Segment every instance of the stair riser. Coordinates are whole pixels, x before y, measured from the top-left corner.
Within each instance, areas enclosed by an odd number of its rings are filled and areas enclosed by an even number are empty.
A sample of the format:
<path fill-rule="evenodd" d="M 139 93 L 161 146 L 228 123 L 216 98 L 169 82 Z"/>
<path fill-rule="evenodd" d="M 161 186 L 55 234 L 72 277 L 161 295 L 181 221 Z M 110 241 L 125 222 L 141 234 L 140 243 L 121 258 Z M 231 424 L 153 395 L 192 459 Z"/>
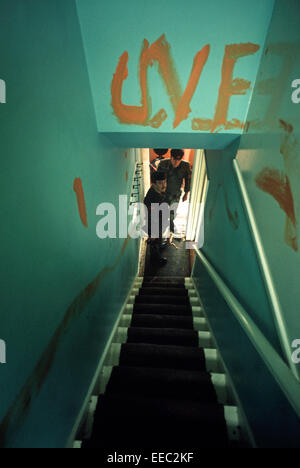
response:
<path fill-rule="evenodd" d="M 205 318 L 204 318 L 197 317 L 193 319 L 193 324 L 194 330 L 199 331 L 208 331 L 208 327 L 207 322 Z M 123 316 L 120 321 L 120 327 L 126 327 L 128 328 L 135 325 L 132 324 L 133 320 L 133 316 L 130 314 L 126 314 L 128 315 L 123 315 Z M 170 328 L 170 325 L 165 325 L 166 328 Z M 141 317 L 140 313 L 139 315 L 138 313 L 137 317 Z M 154 324 L 153 327 L 156 327 L 156 324 Z M 148 323 L 147 326 L 151 326 Z M 164 317 L 168 317 L 167 315 Z"/>
<path fill-rule="evenodd" d="M 211 373 L 211 380 L 215 390 L 217 398 L 219 404 L 224 405 L 230 404 L 232 402 L 229 400 L 230 396 L 230 392 L 228 388 L 225 374 L 217 374 Z M 109 381 L 113 370 L 113 366 L 104 366 L 104 367 L 100 375 L 98 389 L 99 387 L 99 394 L 104 394 Z M 159 389 L 157 389 L 157 394 L 159 394 Z M 199 390 L 199 398 L 201 394 Z M 136 394 L 139 395 L 139 393 Z"/>
<path fill-rule="evenodd" d="M 224 371 L 218 352 L 214 349 L 204 349 L 205 361 L 205 370 L 208 372 L 219 373 L 223 373 Z M 120 360 L 122 348 L 122 343 L 114 343 L 111 347 L 105 363 L 106 366 L 116 366 L 120 365 Z M 174 368 L 176 368 L 176 363 L 174 363 Z"/>

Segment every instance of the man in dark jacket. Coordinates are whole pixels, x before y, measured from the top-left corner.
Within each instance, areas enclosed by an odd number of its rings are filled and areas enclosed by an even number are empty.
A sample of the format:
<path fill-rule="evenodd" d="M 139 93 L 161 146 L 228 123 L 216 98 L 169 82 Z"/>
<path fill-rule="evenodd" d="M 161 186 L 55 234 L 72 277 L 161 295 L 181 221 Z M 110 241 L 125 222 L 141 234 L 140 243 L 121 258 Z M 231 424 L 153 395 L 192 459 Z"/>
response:
<path fill-rule="evenodd" d="M 157 171 L 159 163 L 166 158 L 164 158 L 164 155 L 168 153 L 168 149 L 164 149 L 158 148 L 160 149 L 154 149 L 155 154 L 156 152 L 157 157 L 153 160 L 150 163 L 150 167 L 151 175 L 155 172 Z"/>
<path fill-rule="evenodd" d="M 162 242 L 163 232 L 167 229 L 169 222 L 169 208 L 166 202 L 165 192 L 167 187 L 166 174 L 161 171 L 153 173 L 151 177 L 152 185 L 147 194 L 144 200 L 144 204 L 147 208 L 148 214 L 146 222 L 146 226 L 144 226 L 144 230 L 148 233 L 150 246 L 151 261 L 164 265 L 167 261 L 167 259 L 161 256 L 160 250 L 163 247 Z"/>
<path fill-rule="evenodd" d="M 185 182 L 183 202 L 187 200 L 190 190 L 192 173 L 190 163 L 186 161 L 182 161 L 185 152 L 181 149 L 171 149 L 171 159 L 166 159 L 160 162 L 158 167 L 158 171 L 161 171 L 167 174 L 166 202 L 171 206 L 179 203 L 182 193 L 183 182 Z M 176 216 L 176 210 L 172 210 L 171 215 L 171 233 L 174 233 L 174 220 Z"/>

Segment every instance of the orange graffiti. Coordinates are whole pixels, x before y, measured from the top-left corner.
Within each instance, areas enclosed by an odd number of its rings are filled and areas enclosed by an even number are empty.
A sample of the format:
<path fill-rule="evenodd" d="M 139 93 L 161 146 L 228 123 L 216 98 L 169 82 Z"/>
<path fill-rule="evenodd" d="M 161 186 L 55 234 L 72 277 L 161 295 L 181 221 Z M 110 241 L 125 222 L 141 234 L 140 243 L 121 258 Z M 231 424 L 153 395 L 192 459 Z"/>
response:
<path fill-rule="evenodd" d="M 170 46 L 164 34 L 149 47 L 149 43 L 145 38 L 140 57 L 139 78 L 141 93 L 141 106 L 125 105 L 122 101 L 122 95 L 123 85 L 128 76 L 128 65 L 129 55 L 126 50 L 120 58 L 111 85 L 112 107 L 120 123 L 148 126 L 159 128 L 167 116 L 166 110 L 160 109 L 151 119 L 151 100 L 148 89 L 147 72 L 149 66 L 153 66 L 154 62 L 158 62 L 158 70 L 164 84 L 174 112 L 173 128 L 177 127 L 182 121 L 187 119 L 191 111 L 190 104 L 195 92 L 210 52 L 210 46 L 206 45 L 195 55 L 191 72 L 185 91 L 183 93 L 178 74 L 170 52 Z M 250 86 L 250 82 L 239 78 L 232 80 L 233 71 L 236 61 L 243 56 L 253 54 L 259 49 L 259 45 L 249 44 L 234 44 L 226 46 L 222 69 L 222 77 L 214 120 L 193 119 L 191 127 L 195 130 L 209 130 L 214 131 L 222 125 L 227 129 L 234 128 L 242 128 L 243 124 L 237 119 L 227 122 L 227 117 L 230 99 L 231 95 L 244 94 Z"/>
<path fill-rule="evenodd" d="M 88 227 L 87 216 L 86 207 L 82 182 L 80 178 L 75 178 L 73 188 L 76 194 L 78 207 L 79 212 L 82 223 L 85 227 Z"/>
<path fill-rule="evenodd" d="M 215 115 L 213 120 L 195 118 L 192 122 L 192 128 L 195 130 L 202 130 L 214 132 L 219 127 L 224 127 L 224 129 L 243 128 L 243 123 L 237 119 L 232 119 L 231 123 L 227 121 L 229 105 L 231 96 L 236 95 L 245 95 L 250 86 L 251 82 L 240 78 L 233 79 L 233 72 L 235 64 L 239 58 L 256 53 L 260 49 L 258 45 L 251 43 L 247 43 L 243 44 L 233 44 L 225 46 L 225 54 L 222 66 L 222 75 Z"/>
<path fill-rule="evenodd" d="M 278 203 L 280 207 L 287 215 L 286 219 L 285 238 L 286 243 L 292 247 L 296 251 L 298 251 L 297 232 L 297 223 L 295 213 L 293 197 L 288 176 L 278 170 L 270 168 L 264 168 L 258 175 L 256 178 L 256 183 L 259 188 L 273 197 Z"/>
<path fill-rule="evenodd" d="M 210 50 L 210 46 L 206 45 L 201 51 L 197 53 L 194 59 L 193 67 L 191 73 L 186 89 L 181 98 L 178 104 L 176 111 L 175 119 L 173 124 L 173 128 L 176 128 L 180 123 L 182 121 L 186 119 L 191 111 L 190 107 L 190 103 L 193 96 L 195 92 L 203 70 L 205 64 L 208 58 Z"/>

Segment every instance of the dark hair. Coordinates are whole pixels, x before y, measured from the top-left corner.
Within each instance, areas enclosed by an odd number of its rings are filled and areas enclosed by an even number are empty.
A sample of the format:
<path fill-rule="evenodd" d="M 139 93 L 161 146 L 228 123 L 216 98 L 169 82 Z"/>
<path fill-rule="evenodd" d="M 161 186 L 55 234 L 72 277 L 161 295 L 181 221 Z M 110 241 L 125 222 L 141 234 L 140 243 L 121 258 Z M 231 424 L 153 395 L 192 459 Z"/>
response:
<path fill-rule="evenodd" d="M 155 171 L 151 176 L 151 181 L 152 183 L 156 183 L 158 181 L 165 180 L 166 178 L 166 173 L 163 171 Z"/>
<path fill-rule="evenodd" d="M 172 149 L 171 152 L 171 157 L 177 160 L 179 160 L 183 158 L 184 156 L 184 151 L 181 149 Z"/>
<path fill-rule="evenodd" d="M 168 149 L 164 149 L 160 148 L 161 149 L 154 149 L 154 151 L 158 156 L 162 156 L 166 154 L 168 151 Z"/>

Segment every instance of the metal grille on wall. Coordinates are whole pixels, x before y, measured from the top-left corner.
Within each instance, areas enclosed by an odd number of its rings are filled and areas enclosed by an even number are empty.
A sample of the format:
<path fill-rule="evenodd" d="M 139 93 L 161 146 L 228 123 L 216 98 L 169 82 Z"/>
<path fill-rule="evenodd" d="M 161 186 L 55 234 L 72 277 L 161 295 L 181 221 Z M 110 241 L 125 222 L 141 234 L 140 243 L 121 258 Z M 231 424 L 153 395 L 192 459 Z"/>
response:
<path fill-rule="evenodd" d="M 135 168 L 134 176 L 133 181 L 130 197 L 130 206 L 136 203 L 142 203 L 143 201 L 144 192 L 143 185 L 143 164 L 139 162 L 137 162 Z"/>

